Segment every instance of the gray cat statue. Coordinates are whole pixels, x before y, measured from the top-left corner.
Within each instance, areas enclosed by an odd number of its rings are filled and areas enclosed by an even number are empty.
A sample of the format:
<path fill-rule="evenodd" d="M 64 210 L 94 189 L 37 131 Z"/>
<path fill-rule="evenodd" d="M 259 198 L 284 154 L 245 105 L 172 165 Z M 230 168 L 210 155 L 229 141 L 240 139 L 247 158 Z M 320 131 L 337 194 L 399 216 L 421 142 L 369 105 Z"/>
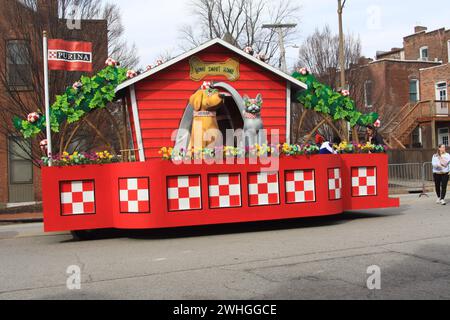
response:
<path fill-rule="evenodd" d="M 264 128 L 263 121 L 261 117 L 261 111 L 263 103 L 263 99 L 261 94 L 258 94 L 255 99 L 250 99 L 247 95 L 243 96 L 244 106 L 245 108 L 243 116 L 244 122 L 244 130 L 246 137 L 246 146 L 254 146 L 258 144 L 262 145 L 266 143 L 266 138 L 264 132 Z"/>

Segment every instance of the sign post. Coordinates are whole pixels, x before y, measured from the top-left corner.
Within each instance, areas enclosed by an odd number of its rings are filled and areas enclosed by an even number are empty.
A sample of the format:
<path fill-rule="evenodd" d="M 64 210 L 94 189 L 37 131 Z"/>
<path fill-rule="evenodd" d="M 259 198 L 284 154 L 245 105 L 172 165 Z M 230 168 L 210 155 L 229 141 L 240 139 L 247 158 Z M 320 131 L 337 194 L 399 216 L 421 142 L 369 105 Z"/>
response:
<path fill-rule="evenodd" d="M 45 107 L 46 127 L 47 143 L 49 163 L 50 168 L 52 165 L 52 159 L 53 155 L 52 150 L 51 125 L 50 112 L 49 94 L 48 59 L 48 48 L 47 33 L 45 30 L 43 33 L 43 44 L 44 66 L 44 73 Z"/>

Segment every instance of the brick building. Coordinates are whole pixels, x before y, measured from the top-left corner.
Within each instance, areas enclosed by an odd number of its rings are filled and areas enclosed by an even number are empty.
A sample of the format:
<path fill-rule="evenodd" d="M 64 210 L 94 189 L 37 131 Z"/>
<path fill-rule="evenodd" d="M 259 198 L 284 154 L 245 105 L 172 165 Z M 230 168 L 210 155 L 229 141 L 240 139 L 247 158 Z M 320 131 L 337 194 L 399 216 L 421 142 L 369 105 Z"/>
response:
<path fill-rule="evenodd" d="M 34 6 L 26 6 L 17 0 L 0 0 L 0 61 L 5 61 L 0 66 L 0 107 L 2 111 L 9 110 L 13 113 L 23 116 L 35 110 L 24 110 L 23 106 L 30 105 L 30 109 L 35 108 L 36 101 L 43 101 L 43 76 L 41 71 L 43 67 L 42 50 L 42 31 L 47 30 L 50 38 L 64 38 L 68 40 L 88 41 L 93 43 L 93 56 L 94 70 L 101 69 L 108 54 L 107 25 L 106 20 L 82 20 L 79 28 L 69 28 L 66 20 L 59 18 L 59 4 L 57 0 L 37 0 Z M 0 208 L 19 203 L 33 203 L 41 200 L 40 168 L 34 165 L 30 158 L 30 152 L 25 151 L 23 145 L 38 149 L 39 141 L 25 141 L 18 136 L 14 135 L 11 129 L 12 119 L 7 112 L 1 112 L 3 125 L 0 129 Z M 81 73 L 73 73 L 69 75 L 62 71 L 50 71 L 50 82 L 51 100 L 60 88 L 71 84 L 68 79 L 79 78 Z M 14 141 L 20 141 L 21 147 Z"/>
<path fill-rule="evenodd" d="M 444 28 L 428 32 L 427 28 L 419 26 L 414 29 L 414 34 L 403 37 L 403 48 L 394 48 L 387 52 L 378 52 L 376 60 L 364 59 L 358 65 L 351 68 L 350 73 L 360 78 L 355 83 L 361 83 L 361 91 L 358 98 L 358 90 L 352 92 L 359 105 L 366 109 L 371 109 L 380 113 L 384 123 L 382 133 L 391 146 L 403 148 L 408 147 L 433 148 L 439 143 L 449 144 L 450 136 L 450 114 L 448 108 L 448 88 L 450 84 L 450 31 Z"/>

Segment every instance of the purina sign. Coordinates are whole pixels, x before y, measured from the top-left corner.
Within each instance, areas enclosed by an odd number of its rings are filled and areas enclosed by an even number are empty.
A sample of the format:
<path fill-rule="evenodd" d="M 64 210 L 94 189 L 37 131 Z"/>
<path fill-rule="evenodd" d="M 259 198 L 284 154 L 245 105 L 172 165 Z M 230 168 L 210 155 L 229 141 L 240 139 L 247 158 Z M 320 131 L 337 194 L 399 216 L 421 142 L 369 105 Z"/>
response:
<path fill-rule="evenodd" d="M 92 43 L 86 42 L 76 42 L 57 39 L 48 40 L 48 54 L 49 70 L 79 71 L 92 72 Z"/>

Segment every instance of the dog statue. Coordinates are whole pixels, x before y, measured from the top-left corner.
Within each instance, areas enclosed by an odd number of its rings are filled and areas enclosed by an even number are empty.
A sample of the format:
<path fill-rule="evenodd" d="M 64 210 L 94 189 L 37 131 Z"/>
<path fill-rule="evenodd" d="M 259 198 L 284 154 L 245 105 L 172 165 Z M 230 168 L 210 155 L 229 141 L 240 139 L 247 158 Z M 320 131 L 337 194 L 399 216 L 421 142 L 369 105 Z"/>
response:
<path fill-rule="evenodd" d="M 204 149 L 207 147 L 211 148 L 223 143 L 223 139 L 221 136 L 217 119 L 217 111 L 223 103 L 223 99 L 218 90 L 214 89 L 210 83 L 205 83 L 200 90 L 190 97 L 189 103 L 194 108 L 193 120 L 189 148 L 188 147 L 189 153 L 193 148 L 198 149 Z"/>
<path fill-rule="evenodd" d="M 263 122 L 261 116 L 261 111 L 263 103 L 263 99 L 261 94 L 258 94 L 256 99 L 250 99 L 247 95 L 243 96 L 244 106 L 245 110 L 243 115 L 244 123 L 244 129 L 246 140 L 246 146 L 251 147 L 257 144 L 262 144 L 266 143 L 266 138 L 264 134 L 264 127 Z"/>

